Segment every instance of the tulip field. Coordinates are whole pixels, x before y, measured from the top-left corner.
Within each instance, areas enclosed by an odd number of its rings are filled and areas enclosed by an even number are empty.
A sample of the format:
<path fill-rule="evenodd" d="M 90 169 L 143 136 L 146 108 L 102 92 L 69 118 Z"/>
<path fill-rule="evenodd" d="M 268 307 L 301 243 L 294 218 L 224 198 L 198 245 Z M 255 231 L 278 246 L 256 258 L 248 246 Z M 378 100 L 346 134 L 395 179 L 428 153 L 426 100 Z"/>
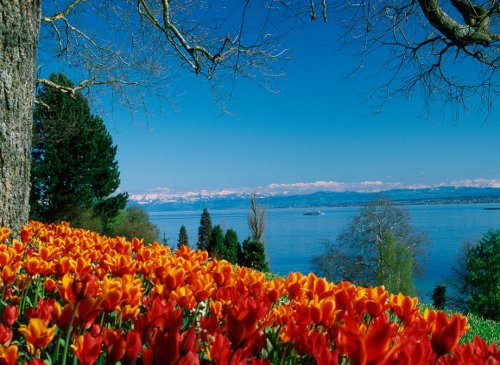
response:
<path fill-rule="evenodd" d="M 193 250 L 185 246 L 175 252 L 158 243 L 146 246 L 140 239 L 109 238 L 90 231 L 72 228 L 66 223 L 53 226 L 31 221 L 21 232 L 19 240 L 12 238 L 8 228 L 0 228 L 0 364 L 293 364 L 500 364 L 500 352 L 495 343 L 489 344 L 479 337 L 464 343 L 458 341 L 468 331 L 467 318 L 459 314 L 450 314 L 421 308 L 416 298 L 390 294 L 382 287 L 357 287 L 348 282 L 331 283 L 312 274 L 291 273 L 287 278 L 266 279 L 263 273 L 210 258 L 206 252 Z"/>

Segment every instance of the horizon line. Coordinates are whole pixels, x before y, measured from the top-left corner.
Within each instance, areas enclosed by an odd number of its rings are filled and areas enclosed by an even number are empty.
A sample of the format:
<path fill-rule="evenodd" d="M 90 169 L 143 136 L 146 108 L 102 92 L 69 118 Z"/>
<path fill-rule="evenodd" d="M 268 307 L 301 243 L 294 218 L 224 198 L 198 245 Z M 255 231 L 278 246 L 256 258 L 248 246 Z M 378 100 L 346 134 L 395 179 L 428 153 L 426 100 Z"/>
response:
<path fill-rule="evenodd" d="M 312 182 L 278 183 L 271 183 L 265 186 L 232 188 L 210 189 L 203 189 L 187 191 L 180 191 L 164 187 L 157 187 L 144 192 L 132 193 L 129 196 L 129 200 L 150 200 L 162 198 L 167 199 L 177 199 L 181 198 L 188 199 L 196 199 L 202 197 L 210 198 L 223 197 L 233 195 L 249 195 L 254 194 L 266 196 L 295 195 L 303 195 L 321 192 L 332 192 L 345 193 L 349 192 L 362 193 L 378 193 L 393 190 L 415 190 L 439 188 L 445 187 L 460 188 L 500 188 L 500 179 L 474 178 L 476 179 L 464 179 L 448 182 L 444 182 L 433 184 L 406 184 L 399 182 L 384 182 L 380 180 L 367 180 L 360 182 L 351 182 L 325 181 L 321 180 Z"/>

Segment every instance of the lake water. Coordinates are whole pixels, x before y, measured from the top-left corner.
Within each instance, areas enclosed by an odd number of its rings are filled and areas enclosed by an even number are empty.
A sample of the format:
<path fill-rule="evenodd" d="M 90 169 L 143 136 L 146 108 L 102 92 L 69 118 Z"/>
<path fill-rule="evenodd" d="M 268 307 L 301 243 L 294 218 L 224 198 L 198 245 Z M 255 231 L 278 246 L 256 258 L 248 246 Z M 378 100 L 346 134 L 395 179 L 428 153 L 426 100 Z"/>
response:
<path fill-rule="evenodd" d="M 423 263 L 425 270 L 422 277 L 415 282 L 421 301 L 428 302 L 434 286 L 439 283 L 444 283 L 451 273 L 451 268 L 464 240 L 477 240 L 489 229 L 500 229 L 500 210 L 485 210 L 486 207 L 498 207 L 494 204 L 452 204 L 448 205 L 417 205 L 404 207 L 410 213 L 412 226 L 416 229 L 427 233 L 431 243 L 428 247 L 427 256 Z M 312 209 L 303 208 L 271 209 L 266 210 L 266 252 L 272 272 L 284 275 L 294 270 L 306 274 L 311 271 L 311 258 L 321 253 L 321 240 L 334 240 L 346 226 L 349 219 L 359 211 L 359 207 L 337 207 L 335 208 L 320 208 L 324 215 L 312 216 L 302 214 Z M 195 246 L 201 211 L 149 212 L 150 220 L 160 228 L 161 237 L 165 236 L 170 244 L 176 244 L 181 225 L 185 225 L 188 233 L 190 245 Z M 210 210 L 213 225 L 220 224 L 224 229 L 233 228 L 242 242 L 249 234 L 247 223 L 247 210 Z"/>

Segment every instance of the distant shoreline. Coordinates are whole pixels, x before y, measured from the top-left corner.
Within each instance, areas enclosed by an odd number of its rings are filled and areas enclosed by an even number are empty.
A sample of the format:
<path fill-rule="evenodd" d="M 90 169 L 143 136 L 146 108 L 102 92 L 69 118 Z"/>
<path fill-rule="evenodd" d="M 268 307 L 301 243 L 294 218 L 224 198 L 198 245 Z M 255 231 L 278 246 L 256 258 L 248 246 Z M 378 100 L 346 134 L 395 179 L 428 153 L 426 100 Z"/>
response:
<path fill-rule="evenodd" d="M 418 206 L 453 205 L 468 204 L 472 205 L 481 204 L 499 204 L 499 207 L 485 207 L 484 210 L 495 211 L 500 211 L 500 198 L 472 198 L 468 199 L 464 198 L 452 198 L 448 199 L 444 198 L 439 199 L 391 200 L 392 203 L 397 206 Z M 268 209 L 296 209 L 329 208 L 354 207 L 360 207 L 368 203 L 364 201 L 362 202 L 355 202 L 320 204 L 288 205 L 289 206 L 266 205 L 265 201 L 261 203 Z M 151 212 L 180 211 L 197 211 L 201 209 L 202 204 L 198 203 L 194 206 L 177 204 L 172 204 L 164 203 L 162 204 L 149 204 L 141 205 L 146 211 Z M 245 206 L 231 206 L 221 207 L 213 206 L 210 203 L 205 206 L 213 210 L 239 210 L 249 208 Z"/>
<path fill-rule="evenodd" d="M 497 204 L 500 209 L 500 188 L 442 187 L 426 189 L 397 189 L 380 192 L 358 192 L 354 191 L 338 192 L 321 191 L 305 194 L 297 194 L 263 195 L 257 196 L 258 203 L 271 209 L 290 208 L 290 207 L 312 209 L 335 207 L 354 207 L 361 206 L 374 199 L 387 199 L 400 206 L 411 205 L 437 205 L 460 204 Z M 149 211 L 173 211 L 209 209 L 214 210 L 245 209 L 249 207 L 251 194 L 243 194 L 233 193 L 222 196 L 172 196 L 159 194 L 148 196 L 142 196 L 138 199 L 129 199 L 129 205 L 138 205 Z"/>

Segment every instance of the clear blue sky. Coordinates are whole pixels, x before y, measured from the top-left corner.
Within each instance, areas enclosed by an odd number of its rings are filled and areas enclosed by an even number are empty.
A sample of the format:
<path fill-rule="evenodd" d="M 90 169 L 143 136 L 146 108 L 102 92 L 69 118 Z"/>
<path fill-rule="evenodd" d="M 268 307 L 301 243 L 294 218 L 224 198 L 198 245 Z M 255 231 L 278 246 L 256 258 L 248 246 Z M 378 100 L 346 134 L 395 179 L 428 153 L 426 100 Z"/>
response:
<path fill-rule="evenodd" d="M 344 79 L 356 61 L 333 50 L 331 30 L 332 24 L 325 26 L 318 24 L 307 28 L 307 32 L 293 36 L 290 55 L 294 58 L 283 65 L 287 75 L 274 81 L 279 93 L 275 94 L 247 80 L 238 79 L 230 109 L 234 115 L 223 115 L 214 103 L 207 82 L 185 74 L 173 84 L 175 110 L 167 105 L 150 104 L 151 113 L 147 118 L 139 113 L 133 121 L 127 112 L 116 111 L 114 121 L 106 116 L 108 127 L 118 148 L 118 159 L 121 172 L 121 190 L 136 193 L 159 187 L 166 187 L 180 191 L 263 186 L 272 183 L 313 182 L 319 180 L 354 182 L 370 180 L 408 184 L 434 184 L 465 179 L 500 179 L 500 113 L 495 108 L 487 121 L 473 112 L 463 115 L 460 121 L 442 120 L 438 105 L 433 106 L 433 119 L 426 119 L 421 98 L 390 100 L 380 114 L 372 115 L 369 109 L 357 105 L 364 100 L 360 93 L 378 85 L 374 81 L 358 75 L 350 79 Z M 365 66 L 376 72 L 380 65 L 375 61 Z"/>

